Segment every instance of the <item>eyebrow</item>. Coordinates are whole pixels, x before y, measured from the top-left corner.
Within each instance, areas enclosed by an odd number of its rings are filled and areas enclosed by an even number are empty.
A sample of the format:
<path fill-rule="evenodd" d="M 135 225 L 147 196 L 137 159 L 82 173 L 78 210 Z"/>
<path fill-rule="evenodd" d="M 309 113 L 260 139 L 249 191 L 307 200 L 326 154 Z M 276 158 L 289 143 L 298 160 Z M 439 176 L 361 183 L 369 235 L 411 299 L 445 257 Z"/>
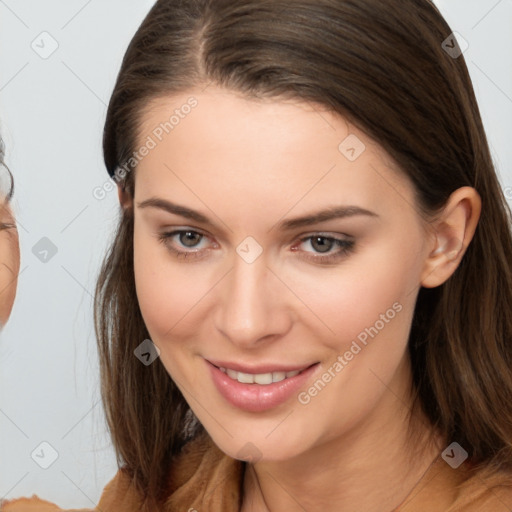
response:
<path fill-rule="evenodd" d="M 378 214 L 369 210 L 356 206 L 336 206 L 315 212 L 311 214 L 282 221 L 277 224 L 278 229 L 285 231 L 307 226 L 335 219 L 352 217 L 361 215 L 370 217 L 379 218 Z M 163 210 L 169 213 L 173 214 L 210 226 L 215 226 L 205 215 L 197 211 L 181 205 L 176 204 L 164 199 L 158 198 L 151 198 L 137 204 L 139 208 L 146 208 L 151 207 Z"/>
<path fill-rule="evenodd" d="M 372 211 L 356 206 L 335 206 L 303 216 L 283 221 L 278 224 L 278 228 L 282 230 L 290 230 L 315 224 L 331 220 L 359 216 L 366 216 L 378 218 L 378 214 Z"/>
<path fill-rule="evenodd" d="M 201 223 L 211 226 L 214 224 L 203 214 L 195 210 L 171 202 L 160 198 L 150 198 L 137 204 L 139 208 L 146 208 L 151 207 L 163 210 L 176 215 Z"/>

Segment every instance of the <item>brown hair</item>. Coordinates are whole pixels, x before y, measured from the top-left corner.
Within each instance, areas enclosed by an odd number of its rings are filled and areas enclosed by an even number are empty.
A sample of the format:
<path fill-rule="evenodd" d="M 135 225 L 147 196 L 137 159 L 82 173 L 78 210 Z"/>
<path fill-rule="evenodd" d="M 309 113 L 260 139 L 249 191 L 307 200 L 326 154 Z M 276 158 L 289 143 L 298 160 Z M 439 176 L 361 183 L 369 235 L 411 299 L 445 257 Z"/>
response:
<path fill-rule="evenodd" d="M 409 342 L 417 404 L 445 437 L 465 447 L 474 463 L 492 471 L 512 471 L 512 330 L 511 213 L 497 179 L 469 74 L 463 56 L 450 56 L 441 45 L 453 32 L 430 0 L 239 0 L 158 0 L 129 44 L 109 105 L 104 134 L 104 159 L 111 176 L 130 159 L 138 139 L 142 115 L 151 100 L 213 83 L 252 98 L 295 98 L 319 104 L 345 117 L 383 147 L 415 185 L 419 209 L 427 214 L 435 213 L 458 187 L 473 186 L 482 197 L 483 209 L 475 236 L 453 276 L 440 287 L 420 290 Z M 119 227 L 98 279 L 95 317 L 101 364 L 102 394 L 107 417 L 118 458 L 148 501 L 161 499 L 170 459 L 186 442 L 187 403 L 160 363 L 145 367 L 132 352 L 148 335 L 137 303 L 133 269 L 133 210 L 123 209 Z M 126 175 L 124 186 L 133 195 L 135 168 Z"/>

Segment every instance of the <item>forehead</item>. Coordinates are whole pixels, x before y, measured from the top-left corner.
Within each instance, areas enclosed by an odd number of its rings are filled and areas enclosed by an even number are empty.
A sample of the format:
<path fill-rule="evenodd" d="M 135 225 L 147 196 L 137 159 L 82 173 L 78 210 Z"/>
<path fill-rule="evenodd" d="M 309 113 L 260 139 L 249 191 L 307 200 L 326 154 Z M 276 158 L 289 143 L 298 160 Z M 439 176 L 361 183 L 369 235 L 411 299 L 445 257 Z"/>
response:
<path fill-rule="evenodd" d="M 380 146 L 341 116 L 327 111 L 320 106 L 296 100 L 252 100 L 226 90 L 209 87 L 204 91 L 194 91 L 153 101 L 143 114 L 137 148 L 150 147 L 139 161 L 136 173 L 136 196 L 182 193 L 197 204 L 197 198 L 206 197 L 214 203 L 229 203 L 242 211 L 248 206 L 277 216 L 300 202 L 302 209 L 317 206 L 319 201 L 338 203 L 403 207 L 397 200 L 412 201 L 412 186 Z"/>

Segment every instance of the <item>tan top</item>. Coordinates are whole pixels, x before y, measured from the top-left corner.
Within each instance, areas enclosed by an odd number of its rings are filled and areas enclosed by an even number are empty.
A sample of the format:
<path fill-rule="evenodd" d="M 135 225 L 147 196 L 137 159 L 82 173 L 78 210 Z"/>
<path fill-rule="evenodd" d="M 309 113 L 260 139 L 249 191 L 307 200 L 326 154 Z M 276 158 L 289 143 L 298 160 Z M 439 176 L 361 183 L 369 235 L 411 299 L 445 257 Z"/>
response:
<path fill-rule="evenodd" d="M 239 512 L 241 504 L 244 464 L 229 457 L 219 450 L 210 438 L 206 435 L 188 443 L 173 465 L 168 483 L 168 497 L 162 512 L 187 511 L 191 510 L 214 512 Z M 409 495 L 396 512 L 512 512 L 512 476 L 495 477 L 484 481 L 480 474 L 472 472 L 466 463 L 456 469 L 452 469 L 440 456 L 435 460 Z M 124 471 L 120 470 L 114 478 L 106 487 L 96 509 L 86 512 L 140 512 L 141 498 Z M 33 497 L 29 499 L 25 498 L 0 504 L 0 511 L 5 512 L 62 512 L 61 508 Z"/>

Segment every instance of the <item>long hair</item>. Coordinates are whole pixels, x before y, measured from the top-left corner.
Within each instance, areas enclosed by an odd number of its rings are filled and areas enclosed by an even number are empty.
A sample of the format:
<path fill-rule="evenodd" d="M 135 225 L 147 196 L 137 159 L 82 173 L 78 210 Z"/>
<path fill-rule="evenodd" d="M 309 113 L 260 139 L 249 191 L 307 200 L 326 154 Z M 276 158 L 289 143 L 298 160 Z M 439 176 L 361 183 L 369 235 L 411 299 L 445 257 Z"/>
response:
<path fill-rule="evenodd" d="M 414 185 L 419 210 L 431 214 L 437 212 L 458 187 L 473 186 L 481 196 L 483 207 L 477 231 L 457 270 L 441 287 L 419 291 L 409 342 L 417 407 L 421 407 L 436 430 L 466 448 L 474 465 L 490 471 L 512 471 L 512 330 L 511 213 L 497 178 L 468 70 L 449 26 L 430 0 L 236 0 L 158 0 L 148 14 L 127 49 L 108 108 L 104 134 L 104 161 L 115 180 L 123 167 L 123 188 L 132 195 L 136 165 L 126 166 L 136 148 L 144 110 L 153 100 L 213 83 L 252 98 L 293 98 L 317 104 L 343 116 L 383 147 Z M 133 265 L 133 211 L 125 208 L 98 281 L 95 317 L 101 364 L 102 394 L 106 415 L 119 463 L 125 467 L 147 502 L 162 500 L 170 461 L 186 441 L 188 405 L 160 362 L 146 368 L 132 353 L 148 334 L 136 299 Z"/>

